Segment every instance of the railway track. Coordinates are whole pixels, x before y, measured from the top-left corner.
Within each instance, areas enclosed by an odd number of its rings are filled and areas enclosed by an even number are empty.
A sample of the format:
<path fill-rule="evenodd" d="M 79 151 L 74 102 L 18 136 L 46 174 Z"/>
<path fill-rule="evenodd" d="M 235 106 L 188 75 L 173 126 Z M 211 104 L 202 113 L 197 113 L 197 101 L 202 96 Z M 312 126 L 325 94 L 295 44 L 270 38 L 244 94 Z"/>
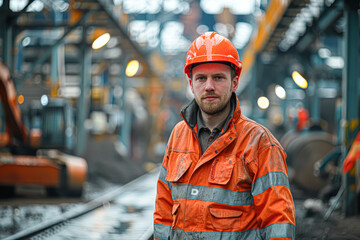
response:
<path fill-rule="evenodd" d="M 156 193 L 156 183 L 158 176 L 158 169 L 140 177 L 127 184 L 113 190 L 87 203 L 82 204 L 58 216 L 7 237 L 3 240 L 28 239 L 107 239 L 146 240 L 151 239 L 153 232 L 152 220 L 153 216 L 155 195 Z"/>

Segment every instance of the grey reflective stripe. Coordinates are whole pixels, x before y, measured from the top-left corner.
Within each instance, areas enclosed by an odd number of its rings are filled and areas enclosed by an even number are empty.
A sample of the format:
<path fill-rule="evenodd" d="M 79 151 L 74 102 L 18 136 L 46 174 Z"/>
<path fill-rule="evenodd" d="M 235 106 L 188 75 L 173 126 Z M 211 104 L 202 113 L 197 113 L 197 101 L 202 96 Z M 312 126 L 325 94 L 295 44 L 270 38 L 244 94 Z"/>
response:
<path fill-rule="evenodd" d="M 159 239 L 168 239 L 170 235 L 171 227 L 171 225 L 158 224 L 154 224 L 154 238 Z"/>
<path fill-rule="evenodd" d="M 170 239 L 173 240 L 193 239 L 220 240 L 261 240 L 260 234 L 258 229 L 252 229 L 244 231 L 238 232 L 220 232 L 198 231 L 184 231 L 181 229 L 172 229 L 171 231 L 171 235 Z"/>
<path fill-rule="evenodd" d="M 290 223 L 275 223 L 263 229 L 252 229 L 244 231 L 238 232 L 220 232 L 198 231 L 183 231 L 183 229 L 171 229 L 171 235 L 170 239 L 174 240 L 189 239 L 196 239 L 217 240 L 221 239 L 222 240 L 255 240 L 277 238 L 286 238 L 295 239 L 295 226 Z"/>
<path fill-rule="evenodd" d="M 260 229 L 261 235 L 263 239 L 280 238 L 288 238 L 295 239 L 295 227 L 293 224 L 289 223 L 275 223 L 263 229 Z"/>
<path fill-rule="evenodd" d="M 224 204 L 236 206 L 250 205 L 254 204 L 252 196 L 250 191 L 231 191 L 231 190 L 214 187 L 210 187 L 195 185 L 184 185 L 174 184 L 172 190 L 172 199 L 193 199 L 205 201 L 209 201 Z"/>
<path fill-rule="evenodd" d="M 256 180 L 252 185 L 252 195 L 255 196 L 262 193 L 269 188 L 273 186 L 284 186 L 289 188 L 289 181 L 285 173 L 281 172 L 269 172 L 269 173 L 257 179 Z"/>
<path fill-rule="evenodd" d="M 171 189 L 172 184 L 168 181 L 164 180 L 166 179 L 167 171 L 167 170 L 163 165 L 160 170 L 159 180 L 163 182 L 167 185 L 168 185 L 169 189 Z"/>

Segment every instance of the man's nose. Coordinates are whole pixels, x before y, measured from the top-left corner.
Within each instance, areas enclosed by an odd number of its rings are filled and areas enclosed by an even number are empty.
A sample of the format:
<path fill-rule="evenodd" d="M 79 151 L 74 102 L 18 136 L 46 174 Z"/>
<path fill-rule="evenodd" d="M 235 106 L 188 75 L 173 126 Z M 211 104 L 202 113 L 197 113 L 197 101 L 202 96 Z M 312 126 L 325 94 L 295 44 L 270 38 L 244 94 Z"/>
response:
<path fill-rule="evenodd" d="M 210 78 L 208 78 L 206 82 L 205 90 L 208 91 L 213 91 L 215 90 L 214 81 Z"/>

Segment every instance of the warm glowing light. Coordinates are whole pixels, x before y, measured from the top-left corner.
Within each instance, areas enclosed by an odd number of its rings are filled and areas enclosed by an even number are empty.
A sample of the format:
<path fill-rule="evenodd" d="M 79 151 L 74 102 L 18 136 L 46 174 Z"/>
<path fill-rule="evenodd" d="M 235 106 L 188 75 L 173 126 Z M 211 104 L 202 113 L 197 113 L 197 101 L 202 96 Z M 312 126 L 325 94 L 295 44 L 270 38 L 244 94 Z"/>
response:
<path fill-rule="evenodd" d="M 138 70 L 140 65 L 138 61 L 137 60 L 133 60 L 131 61 L 127 64 L 126 71 L 126 76 L 131 77 L 132 77 L 136 74 Z"/>
<path fill-rule="evenodd" d="M 285 99 L 286 97 L 286 93 L 285 89 L 281 86 L 280 85 L 276 85 L 275 88 L 275 93 L 277 97 L 281 99 Z"/>
<path fill-rule="evenodd" d="M 268 98 L 264 96 L 260 97 L 259 97 L 257 101 L 258 106 L 262 109 L 266 109 L 268 108 L 270 103 Z"/>
<path fill-rule="evenodd" d="M 109 33 L 105 33 L 103 34 L 96 39 L 94 41 L 92 45 L 92 48 L 95 49 L 95 50 L 100 48 L 106 45 L 110 39 L 110 35 Z"/>
<path fill-rule="evenodd" d="M 18 98 L 18 102 L 19 104 L 23 104 L 24 102 L 24 96 L 23 95 L 19 95 Z"/>
<path fill-rule="evenodd" d="M 296 71 L 295 70 L 292 74 L 292 77 L 295 83 L 301 88 L 306 89 L 308 87 L 308 83 L 306 79 Z"/>

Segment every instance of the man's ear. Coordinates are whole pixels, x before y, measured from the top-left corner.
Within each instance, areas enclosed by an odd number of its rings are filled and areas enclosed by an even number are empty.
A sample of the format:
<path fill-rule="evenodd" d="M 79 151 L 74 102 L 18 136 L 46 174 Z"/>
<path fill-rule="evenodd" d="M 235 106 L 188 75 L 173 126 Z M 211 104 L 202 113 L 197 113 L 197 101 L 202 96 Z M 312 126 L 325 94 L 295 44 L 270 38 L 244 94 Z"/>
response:
<path fill-rule="evenodd" d="M 189 79 L 189 85 L 192 92 L 194 94 L 192 82 L 190 77 Z"/>
<path fill-rule="evenodd" d="M 233 87 L 232 88 L 232 92 L 235 92 L 237 90 L 239 82 L 239 78 L 240 77 L 236 76 L 232 79 Z"/>

